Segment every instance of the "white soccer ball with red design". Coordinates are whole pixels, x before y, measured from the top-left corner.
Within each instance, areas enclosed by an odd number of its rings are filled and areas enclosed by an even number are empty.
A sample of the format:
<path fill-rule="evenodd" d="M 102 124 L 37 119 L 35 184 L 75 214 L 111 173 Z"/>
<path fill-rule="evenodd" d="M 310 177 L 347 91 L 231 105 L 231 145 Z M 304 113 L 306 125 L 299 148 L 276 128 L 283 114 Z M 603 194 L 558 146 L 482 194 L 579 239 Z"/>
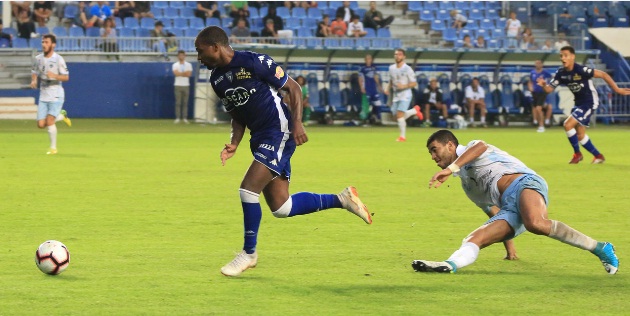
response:
<path fill-rule="evenodd" d="M 54 240 L 49 240 L 41 244 L 36 251 L 35 262 L 38 268 L 44 273 L 52 275 L 56 275 L 61 273 L 68 267 L 70 259 L 70 255 L 66 246 L 61 242 Z"/>

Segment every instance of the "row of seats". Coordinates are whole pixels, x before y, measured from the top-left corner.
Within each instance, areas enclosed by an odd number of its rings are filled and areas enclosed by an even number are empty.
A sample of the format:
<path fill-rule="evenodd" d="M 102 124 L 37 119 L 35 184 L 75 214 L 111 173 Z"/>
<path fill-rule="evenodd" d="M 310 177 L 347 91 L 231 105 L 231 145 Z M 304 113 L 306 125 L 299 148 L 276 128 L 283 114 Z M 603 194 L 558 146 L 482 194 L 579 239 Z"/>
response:
<path fill-rule="evenodd" d="M 152 1 L 152 8 L 196 8 L 196 1 Z M 332 8 L 336 9 L 339 7 L 343 6 L 343 1 L 322 1 L 317 3 L 318 8 Z M 231 5 L 231 1 L 216 1 L 219 8 Z M 350 1 L 350 8 L 354 10 L 359 8 L 358 1 Z M 257 8 L 249 6 L 249 10 L 252 11 Z M 261 8 L 267 8 L 263 7 Z"/>
<path fill-rule="evenodd" d="M 488 19 L 495 20 L 500 18 L 499 11 L 494 9 L 482 10 L 472 9 L 474 10 L 459 12 L 466 16 L 470 19 L 477 20 Z M 419 12 L 419 16 L 420 20 L 430 21 L 435 19 L 446 20 L 451 20 L 450 11 L 444 10 L 433 11 L 429 10 L 423 10 Z"/>
<path fill-rule="evenodd" d="M 437 10 L 451 10 L 455 9 L 460 10 L 481 10 L 488 9 L 501 10 L 501 1 L 408 1 L 408 10 L 415 12 L 420 12 L 424 10 L 436 11 Z"/>

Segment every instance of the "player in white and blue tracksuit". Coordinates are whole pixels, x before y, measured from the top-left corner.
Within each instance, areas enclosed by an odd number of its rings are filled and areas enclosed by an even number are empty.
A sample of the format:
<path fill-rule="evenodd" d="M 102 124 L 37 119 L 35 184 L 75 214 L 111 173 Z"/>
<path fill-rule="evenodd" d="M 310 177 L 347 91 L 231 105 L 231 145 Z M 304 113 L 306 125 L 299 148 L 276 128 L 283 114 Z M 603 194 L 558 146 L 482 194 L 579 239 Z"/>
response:
<path fill-rule="evenodd" d="M 432 158 L 442 170 L 434 175 L 429 182 L 429 187 L 438 187 L 452 175 L 461 179 L 462 188 L 470 200 L 487 212 L 493 207 L 499 208 L 491 218 L 465 238 L 460 248 L 444 261 L 415 260 L 412 265 L 417 272 L 453 272 L 473 263 L 477 258 L 480 249 L 496 243 L 514 238 L 526 230 L 534 234 L 547 236 L 565 243 L 593 253 L 600 259 L 608 273 L 615 274 L 620 266 L 615 254 L 613 245 L 607 242 L 599 242 L 559 221 L 548 219 L 548 188 L 545 180 L 519 160 L 496 147 L 479 140 L 473 140 L 466 146 L 460 145 L 454 134 L 448 130 L 440 130 L 431 135 L 427 141 L 427 147 Z"/>
<path fill-rule="evenodd" d="M 348 187 L 339 194 L 318 194 L 305 192 L 289 195 L 289 181 L 291 174 L 290 160 L 297 145 L 301 145 L 308 141 L 301 119 L 302 111 L 302 94 L 300 86 L 268 55 L 245 51 L 235 51 L 230 47 L 228 37 L 220 27 L 210 26 L 201 31 L 195 41 L 199 61 L 211 70 L 210 84 L 231 117 L 232 132 L 230 141 L 221 152 L 221 160 L 223 164 L 234 155 L 244 135 L 245 128 L 249 128 L 251 134 L 250 147 L 254 160 L 245 175 L 239 190 L 244 218 L 244 242 L 243 251 L 236 258 L 220 270 L 224 275 L 235 276 L 257 264 L 257 237 L 262 214 L 259 198 L 260 192 L 264 193 L 266 201 L 275 216 L 281 218 L 307 214 L 331 208 L 345 208 L 361 218 L 367 223 L 371 223 L 371 217 L 365 205 L 359 200 L 355 187 Z M 288 91 L 290 98 L 289 106 L 283 102 L 279 89 Z"/>
<path fill-rule="evenodd" d="M 563 66 L 555 74 L 550 83 L 541 78 L 537 78 L 537 84 L 542 87 L 546 93 L 551 93 L 558 85 L 566 85 L 574 95 L 575 99 L 575 105 L 571 111 L 571 116 L 565 120 L 564 125 L 567 136 L 575 153 L 569 163 L 576 164 L 583 159 L 580 149 L 580 144 L 594 156 L 592 163 L 598 164 L 604 162 L 605 158 L 595 147 L 586 133 L 586 129 L 589 125 L 591 117 L 599 106 L 599 99 L 598 94 L 591 78 L 602 78 L 616 93 L 624 95 L 630 95 L 630 89 L 626 88 L 619 88 L 613 80 L 607 73 L 597 70 L 575 63 L 575 52 L 573 48 L 569 46 L 561 47 L 560 56 Z"/>

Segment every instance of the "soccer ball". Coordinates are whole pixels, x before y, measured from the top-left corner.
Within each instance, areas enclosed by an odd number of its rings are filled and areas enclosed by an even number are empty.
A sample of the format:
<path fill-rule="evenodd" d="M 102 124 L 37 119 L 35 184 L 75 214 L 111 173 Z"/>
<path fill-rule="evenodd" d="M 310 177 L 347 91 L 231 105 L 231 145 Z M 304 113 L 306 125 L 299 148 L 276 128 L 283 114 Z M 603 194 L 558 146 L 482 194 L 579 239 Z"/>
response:
<path fill-rule="evenodd" d="M 36 251 L 35 262 L 38 268 L 44 273 L 52 275 L 56 275 L 61 273 L 68 267 L 70 259 L 70 255 L 66 246 L 61 242 L 54 240 L 48 240 L 41 244 Z"/>

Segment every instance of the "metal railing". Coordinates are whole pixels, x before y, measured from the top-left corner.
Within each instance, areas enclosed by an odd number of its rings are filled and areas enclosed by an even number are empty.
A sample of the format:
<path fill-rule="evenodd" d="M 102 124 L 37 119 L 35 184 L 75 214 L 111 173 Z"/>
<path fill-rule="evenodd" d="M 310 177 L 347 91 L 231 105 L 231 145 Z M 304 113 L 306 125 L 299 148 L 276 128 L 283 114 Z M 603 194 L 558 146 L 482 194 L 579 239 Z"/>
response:
<path fill-rule="evenodd" d="M 613 120 L 616 118 L 623 118 L 627 121 L 630 117 L 630 96 L 626 96 L 617 94 L 605 83 L 596 87 L 599 94 L 600 104 L 597 110 L 597 118 L 606 118 Z M 618 82 L 617 85 L 621 88 L 630 88 L 630 82 Z"/>

